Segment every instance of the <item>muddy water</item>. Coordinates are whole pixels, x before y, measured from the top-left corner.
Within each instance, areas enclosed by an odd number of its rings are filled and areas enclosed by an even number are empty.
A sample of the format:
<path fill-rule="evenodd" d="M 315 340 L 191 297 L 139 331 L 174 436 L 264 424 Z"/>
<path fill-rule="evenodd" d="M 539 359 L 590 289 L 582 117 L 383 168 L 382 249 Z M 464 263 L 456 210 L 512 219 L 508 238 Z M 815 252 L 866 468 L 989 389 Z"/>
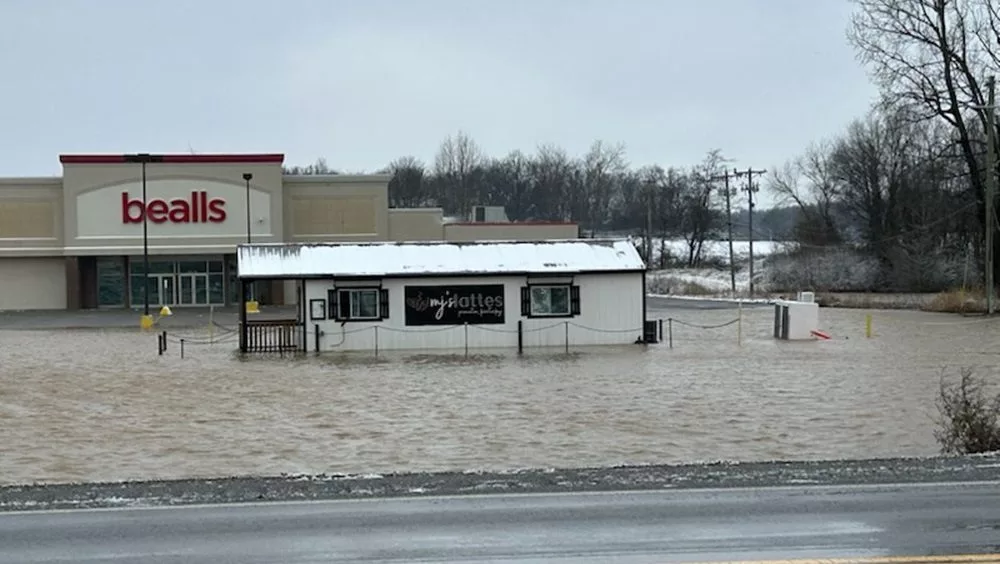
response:
<path fill-rule="evenodd" d="M 241 360 L 233 354 L 234 344 L 187 345 L 183 360 L 175 343 L 163 358 L 156 354 L 155 337 L 130 331 L 0 331 L 0 481 L 7 483 L 290 473 L 352 473 L 449 469 L 578 466 L 718 460 L 802 459 L 935 454 L 933 433 L 934 399 L 942 369 L 975 366 L 992 375 L 996 370 L 1000 323 L 912 312 L 876 312 L 874 339 L 863 338 L 864 312 L 822 310 L 823 325 L 835 338 L 824 342 L 790 343 L 771 340 L 771 310 L 745 310 L 741 346 L 737 342 L 737 325 L 709 330 L 674 323 L 674 346 L 628 347 L 606 350 L 531 352 L 520 358 L 509 354 L 454 356 L 371 355 Z M 735 318 L 735 310 L 656 312 L 706 326 Z"/>

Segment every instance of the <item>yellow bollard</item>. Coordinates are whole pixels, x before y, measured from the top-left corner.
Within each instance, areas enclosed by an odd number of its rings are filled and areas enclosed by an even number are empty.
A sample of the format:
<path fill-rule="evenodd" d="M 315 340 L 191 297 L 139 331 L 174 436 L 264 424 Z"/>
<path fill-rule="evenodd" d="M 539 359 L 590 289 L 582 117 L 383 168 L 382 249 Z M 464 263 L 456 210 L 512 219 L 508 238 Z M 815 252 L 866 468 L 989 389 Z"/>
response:
<path fill-rule="evenodd" d="M 154 320 L 152 315 L 140 315 L 140 327 L 144 330 L 148 330 L 152 328 L 154 324 Z"/>
<path fill-rule="evenodd" d="M 865 318 L 865 334 L 866 338 L 871 338 L 872 334 L 872 314 L 868 313 Z"/>
<path fill-rule="evenodd" d="M 246 313 L 251 314 L 255 314 L 259 313 L 259 303 L 255 300 L 250 300 L 245 303 Z"/>

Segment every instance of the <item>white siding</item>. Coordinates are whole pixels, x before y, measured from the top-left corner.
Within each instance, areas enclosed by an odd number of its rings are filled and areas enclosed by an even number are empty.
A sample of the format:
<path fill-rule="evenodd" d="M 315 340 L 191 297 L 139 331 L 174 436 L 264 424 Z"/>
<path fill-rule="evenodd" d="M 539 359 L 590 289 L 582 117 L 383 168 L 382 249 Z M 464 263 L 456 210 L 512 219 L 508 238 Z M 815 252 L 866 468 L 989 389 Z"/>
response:
<path fill-rule="evenodd" d="M 379 350 L 464 350 L 467 338 L 469 349 L 498 348 L 516 348 L 518 341 L 518 320 L 523 322 L 523 343 L 525 348 L 544 347 L 564 347 L 568 336 L 570 348 L 593 345 L 631 344 L 642 336 L 644 290 L 641 272 L 576 275 L 572 282 L 580 288 L 580 315 L 570 318 L 525 318 L 521 316 L 521 288 L 528 282 L 525 276 L 489 277 L 462 277 L 387 279 L 382 281 L 382 287 L 389 290 L 389 318 L 379 322 L 308 321 L 310 351 L 315 347 L 313 332 L 318 323 L 323 334 L 320 340 L 321 350 L 374 351 L 377 343 Z M 460 284 L 505 284 L 505 324 L 457 326 L 405 326 L 403 287 L 409 285 L 455 285 Z M 329 290 L 336 284 L 331 280 L 307 280 L 307 299 L 326 299 Z"/>
<path fill-rule="evenodd" d="M 67 305 L 66 263 L 64 257 L 56 258 L 0 258 L 0 311 L 8 310 L 66 309 Z"/>

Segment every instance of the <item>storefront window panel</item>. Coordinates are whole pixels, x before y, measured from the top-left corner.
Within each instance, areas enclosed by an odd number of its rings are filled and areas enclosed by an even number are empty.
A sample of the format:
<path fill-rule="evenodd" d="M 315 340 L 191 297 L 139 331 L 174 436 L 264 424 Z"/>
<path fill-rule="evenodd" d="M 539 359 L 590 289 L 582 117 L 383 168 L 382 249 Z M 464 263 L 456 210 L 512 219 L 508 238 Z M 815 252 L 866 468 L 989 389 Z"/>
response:
<path fill-rule="evenodd" d="M 125 282 L 124 261 L 117 257 L 98 257 L 97 262 L 98 294 L 98 306 L 124 306 L 125 288 Z"/>

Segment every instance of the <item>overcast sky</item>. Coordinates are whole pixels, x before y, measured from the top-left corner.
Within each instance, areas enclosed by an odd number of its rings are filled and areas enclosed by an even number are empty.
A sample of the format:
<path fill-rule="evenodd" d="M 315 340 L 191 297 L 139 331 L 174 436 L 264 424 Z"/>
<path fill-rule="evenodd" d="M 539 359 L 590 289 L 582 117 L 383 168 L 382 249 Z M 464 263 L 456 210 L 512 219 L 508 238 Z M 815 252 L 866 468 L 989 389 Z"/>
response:
<path fill-rule="evenodd" d="M 844 37 L 851 5 L 847 0 L 178 0 L 163 2 L 114 0 L 0 0 L 0 69 L 4 81 L 0 109 L 0 176 L 60 174 L 57 154 L 71 152 L 284 152 L 287 164 L 307 164 L 322 156 L 337 169 L 372 171 L 407 153 L 430 163 L 442 138 L 462 129 L 492 155 L 553 142 L 578 155 L 595 139 L 625 143 L 630 163 L 692 166 L 710 149 L 719 148 L 740 167 L 773 168 L 801 151 L 810 141 L 835 134 L 867 108 L 875 93 Z"/>

